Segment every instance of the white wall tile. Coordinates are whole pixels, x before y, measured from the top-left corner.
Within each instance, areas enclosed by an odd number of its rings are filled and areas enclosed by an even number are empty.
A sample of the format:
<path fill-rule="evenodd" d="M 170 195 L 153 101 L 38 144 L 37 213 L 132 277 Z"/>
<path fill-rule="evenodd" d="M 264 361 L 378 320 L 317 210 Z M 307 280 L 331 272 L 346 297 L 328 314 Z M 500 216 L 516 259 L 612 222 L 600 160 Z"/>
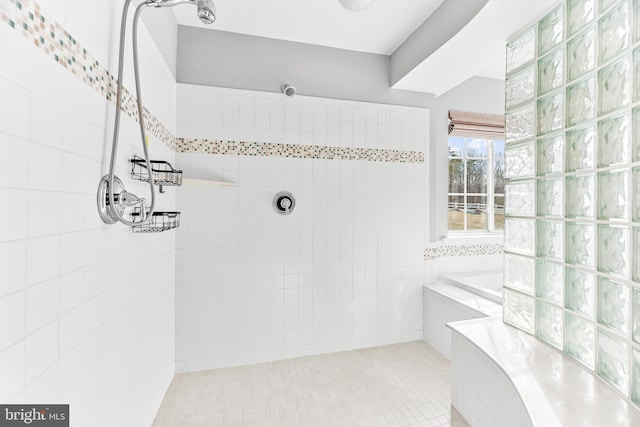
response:
<path fill-rule="evenodd" d="M 422 249 L 424 234 L 416 235 L 413 222 L 399 215 L 391 217 L 391 204 L 415 211 L 415 217 L 423 217 L 425 182 L 421 179 L 409 179 L 422 172 L 424 165 L 324 160 L 178 154 L 179 164 L 188 174 L 198 174 L 207 163 L 207 173 L 239 180 L 238 188 L 179 191 L 178 205 L 188 207 L 189 226 L 178 230 L 177 241 L 191 249 L 178 251 L 176 294 L 182 296 L 176 307 L 177 319 L 183 319 L 177 330 L 176 348 L 177 368 L 180 372 L 272 360 L 288 357 L 417 339 L 422 336 L 421 290 L 423 273 Z M 292 100 L 271 99 L 262 93 L 243 91 L 237 104 L 241 133 L 251 134 L 250 115 L 243 114 L 255 106 L 255 136 L 266 142 L 284 142 L 296 144 L 367 146 L 367 128 L 378 147 L 379 113 L 385 108 L 388 128 L 390 110 L 398 113 L 401 134 L 402 108 L 298 96 Z M 299 204 L 293 214 L 285 218 L 276 215 L 271 206 L 272 197 L 280 190 L 292 190 Z M 209 100 L 217 99 L 229 107 L 222 113 L 236 115 L 235 92 L 225 89 L 209 91 L 197 86 L 188 86 L 194 90 L 205 90 Z M 381 196 L 381 181 L 391 188 L 391 166 L 395 166 L 394 199 L 389 191 Z M 225 139 L 224 135 L 208 133 L 206 138 Z M 211 298 L 202 298 L 207 289 Z M 378 266 L 387 268 L 379 274 Z M 395 223 L 391 233 L 389 222 Z"/>
<path fill-rule="evenodd" d="M 26 382 L 29 384 L 54 364 L 58 358 L 57 351 L 50 350 L 57 347 L 58 335 L 58 325 L 56 321 L 51 323 L 25 338 L 25 352 Z"/>
<path fill-rule="evenodd" d="M 210 88 L 202 86 L 181 84 L 179 91 L 179 105 L 181 110 L 188 109 L 192 103 L 187 102 L 188 96 L 198 96 L 197 107 L 201 108 L 206 104 L 206 127 L 202 127 L 201 112 L 197 112 L 198 117 L 191 120 L 192 125 L 188 130 L 183 126 L 178 126 L 178 136 L 196 138 L 253 140 L 257 142 L 269 142 L 310 145 L 412 150 L 421 151 L 425 149 L 427 135 L 426 130 L 418 131 L 424 123 L 425 109 L 392 106 L 300 96 L 293 99 L 278 99 L 276 94 L 263 92 L 243 91 L 240 97 L 236 89 Z M 178 111 L 178 123 L 184 123 L 191 113 Z M 201 101 L 206 96 L 206 103 Z"/>
<path fill-rule="evenodd" d="M 0 351 L 4 350 L 19 341 L 24 337 L 25 323 L 25 295 L 24 290 L 16 293 L 0 298 Z"/>
<path fill-rule="evenodd" d="M 59 385 L 58 385 L 61 395 L 65 395 L 71 388 L 81 382 L 82 376 L 82 371 L 76 368 L 82 364 L 82 346 L 78 345 L 60 357 L 59 366 Z"/>
<path fill-rule="evenodd" d="M 58 277 L 30 287 L 26 291 L 26 334 L 30 334 L 58 318 L 59 314 L 59 308 L 60 282 Z"/>
<path fill-rule="evenodd" d="M 45 98 L 34 96 L 32 102 L 30 118 L 30 138 L 35 141 L 57 148 L 62 148 L 63 142 L 62 133 L 64 111 L 57 105 Z"/>
<path fill-rule="evenodd" d="M 40 52 L 34 52 L 32 73 L 33 79 L 30 87 L 33 93 L 54 103 L 58 103 L 64 96 L 64 82 L 67 75 L 67 71 L 55 63 L 50 56 L 44 55 Z"/>
<path fill-rule="evenodd" d="M 45 371 L 26 386 L 24 393 L 24 398 L 28 401 L 55 401 L 58 395 L 59 377 L 59 373 L 57 368 L 57 364 L 53 364 L 50 368 Z"/>
<path fill-rule="evenodd" d="M 110 151 L 113 105 L 56 61 L 3 22 L 0 26 L 0 94 L 0 157 L 6 160 L 0 175 L 0 197 L 12 206 L 0 213 L 0 375 L 0 401 L 64 401 L 74 407 L 74 423 L 101 427 L 113 424 L 83 415 L 104 412 L 107 407 L 118 406 L 131 426 L 150 424 L 172 375 L 174 363 L 173 310 L 174 267 L 167 262 L 174 250 L 174 238 L 134 235 L 125 227 L 104 225 L 95 209 L 95 192 Z M 103 64 L 115 64 L 121 2 L 81 2 L 68 0 L 48 3 L 41 10 L 48 21 L 67 25 L 71 35 Z M 177 94 L 175 81 L 145 29 L 141 27 L 142 79 L 146 107 L 174 132 L 177 103 L 190 102 L 190 94 Z M 130 182 L 126 160 L 140 150 L 136 123 L 123 114 L 118 173 L 134 193 L 145 186 Z M 175 156 L 168 148 L 152 144 L 153 153 L 173 162 Z M 107 317 L 117 315 L 120 320 L 120 334 L 109 333 Z M 159 197 L 162 206 L 173 209 L 173 193 Z M 109 383 L 129 384 L 126 391 L 112 392 Z M 129 63 L 124 85 L 133 90 Z M 142 296 L 154 294 L 154 305 Z M 108 380 L 100 375 L 102 369 L 111 374 Z M 87 21 L 86 12 L 90 6 L 94 12 Z M 11 374 L 1 370 L 11 365 Z"/>
<path fill-rule="evenodd" d="M 4 186 L 12 188 L 26 188 L 28 184 L 29 158 L 28 154 L 29 144 L 28 140 L 2 133 L 0 133 L 0 152 L 10 160 L 3 163 L 3 166 L 0 170 L 0 181 Z"/>
<path fill-rule="evenodd" d="M 34 51 L 31 47 L 31 44 L 25 38 L 16 38 L 12 29 L 5 25 L 0 28 L 0 51 L 6 54 L 0 60 L 0 75 L 10 81 L 26 88 L 30 87 L 32 82 L 33 70 L 33 57 Z"/>
<path fill-rule="evenodd" d="M 5 100 L 11 100 L 11 102 L 4 102 L 0 103 L 0 128 L 4 133 L 24 138 L 29 138 L 29 112 L 31 108 L 31 93 L 23 87 L 16 84 L 3 78 L 0 78 L 0 92 Z"/>
<path fill-rule="evenodd" d="M 63 274 L 81 268 L 85 263 L 85 242 L 83 234 L 80 232 L 75 232 L 73 233 L 65 233 L 60 236 L 60 251 L 62 255 L 60 261 L 60 273 Z"/>
<path fill-rule="evenodd" d="M 60 255 L 60 235 L 30 239 L 27 243 L 27 284 L 32 285 L 54 277 L 59 274 Z"/>
<path fill-rule="evenodd" d="M 0 297 L 8 295 L 24 288 L 26 284 L 26 245 L 25 241 L 17 241 L 13 242 L 0 244 L 0 271 L 2 271 L 3 277 L 0 286 Z"/>
<path fill-rule="evenodd" d="M 7 401 L 19 392 L 24 389 L 25 367 L 24 346 L 24 342 L 22 341 L 0 353 L 0 376 L 3 380 L 3 385 L 0 389 L 0 399 Z"/>
<path fill-rule="evenodd" d="M 84 269 L 79 269 L 60 276 L 60 313 L 63 314 L 80 306 L 85 301 L 84 294 L 85 279 Z"/>
<path fill-rule="evenodd" d="M 69 351 L 75 347 L 82 349 L 82 346 L 79 345 L 84 337 L 83 332 L 82 315 L 82 311 L 79 307 L 73 310 L 68 312 L 60 317 L 59 322 L 59 353 L 60 357 L 66 355 Z"/>
<path fill-rule="evenodd" d="M 28 223 L 28 237 L 38 237 L 56 234 L 60 234 L 61 220 L 63 213 L 63 207 L 61 202 L 60 193 L 56 192 L 40 191 L 30 191 L 28 197 L 29 215 L 27 219 Z"/>
<path fill-rule="evenodd" d="M 4 209 L 0 210 L 0 242 L 4 242 L 23 239 L 27 236 L 27 217 L 25 214 L 27 211 L 27 201 L 28 197 L 25 191 L 14 189 L 6 189 L 0 188 L 0 200 L 11 201 L 11 209 Z"/>
<path fill-rule="evenodd" d="M 93 165 L 87 164 L 87 163 L 85 158 L 75 154 L 67 152 L 62 152 L 62 160 L 61 183 L 60 190 L 69 193 L 86 193 L 93 190 L 94 185 L 93 181 L 88 187 L 87 178 L 87 173 L 86 169 Z"/>
<path fill-rule="evenodd" d="M 29 185 L 30 189 L 56 191 L 60 188 L 61 183 L 62 165 L 62 150 L 54 148 L 34 142 L 32 142 L 29 147 Z"/>

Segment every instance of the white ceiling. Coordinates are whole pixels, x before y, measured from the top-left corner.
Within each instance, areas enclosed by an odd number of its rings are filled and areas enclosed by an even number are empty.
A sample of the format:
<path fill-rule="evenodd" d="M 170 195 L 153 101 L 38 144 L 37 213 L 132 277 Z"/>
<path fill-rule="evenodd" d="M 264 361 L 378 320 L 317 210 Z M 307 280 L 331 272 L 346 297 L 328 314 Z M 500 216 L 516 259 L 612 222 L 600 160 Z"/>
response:
<path fill-rule="evenodd" d="M 363 11 L 353 12 L 344 9 L 338 0 L 214 0 L 217 8 L 217 21 L 208 27 L 199 21 L 192 7 L 180 6 L 172 8 L 178 24 L 337 48 L 372 53 L 390 55 L 446 0 L 375 0 L 371 7 Z M 490 0 L 466 26 L 393 86 L 393 88 L 434 94 L 438 96 L 476 75 L 504 80 L 506 39 L 550 10 L 559 0 Z"/>
<path fill-rule="evenodd" d="M 204 25 L 198 20 L 192 7 L 178 6 L 172 8 L 178 24 L 212 29 L 351 50 L 390 55 L 442 4 L 445 0 L 376 0 L 371 7 L 363 11 L 353 12 L 344 9 L 337 0 L 214 0 L 217 10 L 217 21 L 212 25 Z"/>
<path fill-rule="evenodd" d="M 419 65 L 393 86 L 394 88 L 424 92 L 440 95 L 472 77 L 479 76 L 504 79 L 506 59 L 506 39 L 528 24 L 533 22 L 556 4 L 559 0 L 494 0 L 490 0 L 470 23 Z"/>

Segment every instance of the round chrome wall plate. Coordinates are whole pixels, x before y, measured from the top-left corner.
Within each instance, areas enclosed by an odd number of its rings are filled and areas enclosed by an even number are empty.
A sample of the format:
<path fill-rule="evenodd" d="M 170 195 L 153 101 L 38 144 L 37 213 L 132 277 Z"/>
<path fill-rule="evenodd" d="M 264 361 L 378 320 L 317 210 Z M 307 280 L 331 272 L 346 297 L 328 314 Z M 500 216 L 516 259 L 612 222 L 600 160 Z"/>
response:
<path fill-rule="evenodd" d="M 102 221 L 108 224 L 115 224 L 118 220 L 112 210 L 114 208 L 121 217 L 124 211 L 124 206 L 117 204 L 111 208 L 109 205 L 109 175 L 105 175 L 101 180 L 98 188 L 97 201 L 98 212 Z M 118 194 L 124 190 L 124 186 L 121 180 L 116 176 L 114 176 L 114 194 Z"/>
<path fill-rule="evenodd" d="M 289 192 L 283 191 L 278 193 L 274 196 L 273 203 L 273 207 L 276 213 L 283 215 L 287 215 L 291 214 L 295 207 L 296 203 L 294 196 Z"/>

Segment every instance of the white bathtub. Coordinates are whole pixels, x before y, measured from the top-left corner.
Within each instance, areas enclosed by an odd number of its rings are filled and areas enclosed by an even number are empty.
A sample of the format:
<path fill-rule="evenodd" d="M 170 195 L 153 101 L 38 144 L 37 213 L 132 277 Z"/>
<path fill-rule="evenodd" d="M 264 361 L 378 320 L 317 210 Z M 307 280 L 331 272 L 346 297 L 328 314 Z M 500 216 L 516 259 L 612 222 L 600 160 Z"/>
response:
<path fill-rule="evenodd" d="M 502 292 L 502 287 L 503 275 L 502 270 L 460 273 L 449 273 L 438 276 L 438 281 L 448 283 L 500 304 L 502 304 L 503 297 Z"/>
<path fill-rule="evenodd" d="M 426 284 L 423 290 L 423 339 L 447 358 L 451 358 L 451 331 L 444 325 L 450 322 L 486 317 L 502 317 L 502 269 L 461 273 L 449 273 L 440 275 L 435 283 Z"/>

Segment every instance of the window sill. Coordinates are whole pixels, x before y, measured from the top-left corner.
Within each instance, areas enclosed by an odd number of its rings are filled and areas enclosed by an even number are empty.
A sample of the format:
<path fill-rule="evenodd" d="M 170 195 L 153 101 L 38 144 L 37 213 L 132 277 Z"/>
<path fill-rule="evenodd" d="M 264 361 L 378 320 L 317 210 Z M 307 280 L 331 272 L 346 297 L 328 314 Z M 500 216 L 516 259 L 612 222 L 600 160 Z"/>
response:
<path fill-rule="evenodd" d="M 495 232 L 491 233 L 487 232 L 449 232 L 448 236 L 442 238 L 442 242 L 444 245 L 451 244 L 462 244 L 495 243 L 502 243 L 504 238 L 503 232 Z"/>

